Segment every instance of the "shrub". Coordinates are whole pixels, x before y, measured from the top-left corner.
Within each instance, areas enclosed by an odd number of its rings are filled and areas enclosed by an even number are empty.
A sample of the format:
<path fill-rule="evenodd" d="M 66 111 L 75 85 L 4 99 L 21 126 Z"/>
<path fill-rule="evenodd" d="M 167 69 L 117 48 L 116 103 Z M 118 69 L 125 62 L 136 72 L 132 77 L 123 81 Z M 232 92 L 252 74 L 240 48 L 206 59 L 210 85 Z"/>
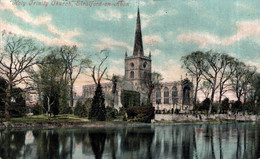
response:
<path fill-rule="evenodd" d="M 70 106 L 66 105 L 67 106 L 62 106 L 60 109 L 59 114 L 72 114 L 72 110 Z"/>
<path fill-rule="evenodd" d="M 150 106 L 136 106 L 134 107 L 130 107 L 126 109 L 127 113 L 129 119 L 133 119 L 133 121 L 144 122 L 149 123 L 152 121 L 150 120 L 154 118 L 154 107 Z"/>
<path fill-rule="evenodd" d="M 74 109 L 74 115 L 81 117 L 87 117 L 87 113 L 88 115 L 87 111 L 86 106 L 84 103 L 83 105 L 81 101 L 77 101 L 76 105 Z"/>
<path fill-rule="evenodd" d="M 236 101 L 232 106 L 232 111 L 235 113 L 239 112 L 243 110 L 242 106 L 242 102 L 240 101 Z"/>
<path fill-rule="evenodd" d="M 244 109 L 250 114 L 259 114 L 260 111 L 260 107 L 256 105 L 256 107 L 254 103 L 247 103 L 243 105 Z"/>
<path fill-rule="evenodd" d="M 37 104 L 38 105 L 33 106 L 32 111 L 33 115 L 39 115 L 43 113 L 44 111 L 44 110 L 41 106 Z"/>
<path fill-rule="evenodd" d="M 208 111 L 209 110 L 210 102 L 211 102 L 209 98 L 207 98 L 204 100 L 203 101 L 199 108 L 197 109 L 200 111 Z"/>
<path fill-rule="evenodd" d="M 119 112 L 115 109 L 111 107 L 107 107 L 106 110 L 106 118 L 109 119 L 115 119 L 117 117 L 118 113 Z"/>
<path fill-rule="evenodd" d="M 223 113 L 227 113 L 227 112 L 229 109 L 229 100 L 230 99 L 226 98 L 222 101 L 221 106 L 221 112 Z"/>

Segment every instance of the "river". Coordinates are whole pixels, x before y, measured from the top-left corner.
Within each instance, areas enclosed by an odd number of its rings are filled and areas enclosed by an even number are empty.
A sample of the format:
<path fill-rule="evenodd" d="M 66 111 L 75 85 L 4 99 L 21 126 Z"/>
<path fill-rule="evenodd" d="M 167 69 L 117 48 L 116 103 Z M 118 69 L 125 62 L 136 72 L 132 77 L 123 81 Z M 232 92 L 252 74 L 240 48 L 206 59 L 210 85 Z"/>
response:
<path fill-rule="evenodd" d="M 0 157 L 4 159 L 22 158 L 29 159 L 52 159 L 59 158 L 64 159 L 68 158 L 81 159 L 85 158 L 89 159 L 93 158 L 100 159 L 149 159 L 147 158 L 156 159 L 206 159 L 238 159 L 242 158 L 251 159 L 255 159 L 260 158 L 260 123 L 247 122 L 241 123 L 188 123 L 166 124 L 155 124 L 139 126 L 125 126 L 103 127 L 69 128 L 61 128 L 49 129 L 45 128 L 37 129 L 4 129 L 0 130 Z"/>

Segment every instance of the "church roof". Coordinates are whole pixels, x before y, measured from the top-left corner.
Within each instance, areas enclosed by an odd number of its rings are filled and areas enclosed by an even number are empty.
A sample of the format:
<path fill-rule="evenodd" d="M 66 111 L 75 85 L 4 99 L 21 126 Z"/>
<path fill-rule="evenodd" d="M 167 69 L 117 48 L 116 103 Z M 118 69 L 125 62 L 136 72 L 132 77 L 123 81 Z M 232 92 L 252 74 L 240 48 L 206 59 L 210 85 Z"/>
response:
<path fill-rule="evenodd" d="M 138 7 L 137 15 L 136 28 L 135 37 L 134 48 L 133 55 L 136 56 L 143 56 L 144 54 L 143 49 L 142 34 L 141 29 L 141 25 L 140 16 L 139 9 Z"/>

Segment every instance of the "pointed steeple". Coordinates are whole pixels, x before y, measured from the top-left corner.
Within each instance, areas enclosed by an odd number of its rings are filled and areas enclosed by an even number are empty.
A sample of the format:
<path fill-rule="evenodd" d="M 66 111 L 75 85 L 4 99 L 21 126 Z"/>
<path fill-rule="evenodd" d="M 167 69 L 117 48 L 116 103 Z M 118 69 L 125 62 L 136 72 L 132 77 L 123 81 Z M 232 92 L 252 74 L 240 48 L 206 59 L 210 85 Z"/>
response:
<path fill-rule="evenodd" d="M 140 15 L 139 10 L 139 6 L 138 8 L 137 15 L 136 28 L 135 37 L 134 48 L 133 55 L 136 56 L 142 56 L 144 55 L 143 48 L 142 36 L 141 27 Z"/>

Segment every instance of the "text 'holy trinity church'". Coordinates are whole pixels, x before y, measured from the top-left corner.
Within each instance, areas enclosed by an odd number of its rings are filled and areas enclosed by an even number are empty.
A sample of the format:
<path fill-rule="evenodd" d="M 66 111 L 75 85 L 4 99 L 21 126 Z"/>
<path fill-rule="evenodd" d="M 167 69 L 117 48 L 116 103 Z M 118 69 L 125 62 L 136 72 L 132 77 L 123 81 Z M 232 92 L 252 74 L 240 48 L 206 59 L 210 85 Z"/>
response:
<path fill-rule="evenodd" d="M 117 82 L 116 86 L 112 82 L 102 83 L 102 88 L 104 93 L 106 106 L 112 106 L 117 109 L 124 107 L 144 105 L 147 103 L 148 94 L 147 90 L 144 86 L 144 81 L 147 74 L 151 74 L 152 70 L 152 62 L 151 53 L 147 56 L 144 55 L 144 52 L 142 38 L 141 22 L 140 15 L 138 7 L 137 15 L 135 37 L 133 55 L 129 56 L 125 52 L 125 74 L 124 79 Z M 187 78 L 180 81 L 166 82 L 162 82 L 156 86 L 153 90 L 151 97 L 151 101 L 156 110 L 162 110 L 166 111 L 178 109 L 182 111 L 192 110 L 193 85 Z M 83 86 L 83 100 L 85 100 L 93 98 L 95 92 L 96 86 L 95 84 L 89 84 Z M 113 89 L 113 86 L 117 88 Z M 114 90 L 114 92 L 111 91 Z"/>

